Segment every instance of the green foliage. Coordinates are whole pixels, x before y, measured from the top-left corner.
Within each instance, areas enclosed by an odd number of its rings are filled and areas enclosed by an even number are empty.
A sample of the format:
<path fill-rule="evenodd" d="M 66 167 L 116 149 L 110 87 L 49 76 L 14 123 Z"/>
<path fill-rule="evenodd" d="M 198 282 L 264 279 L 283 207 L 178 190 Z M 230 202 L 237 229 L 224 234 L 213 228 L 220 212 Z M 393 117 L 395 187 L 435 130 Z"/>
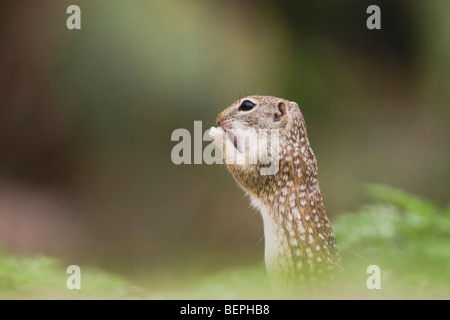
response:
<path fill-rule="evenodd" d="M 376 185 L 365 186 L 366 194 L 376 202 L 361 208 L 356 212 L 342 215 L 332 223 L 341 252 L 344 269 L 344 281 L 338 295 L 334 294 L 330 297 L 347 298 L 448 298 L 450 286 L 450 208 L 442 209 L 430 202 L 392 188 Z M 107 273 L 82 267 L 82 291 L 66 289 L 67 270 L 55 260 L 40 256 L 36 257 L 18 257 L 0 253 L 0 298 L 134 298 L 167 299 L 223 299 L 312 298 L 303 292 L 272 292 L 261 263 L 244 268 L 230 269 L 208 275 L 202 274 L 153 274 L 144 282 L 139 283 L 139 288 L 135 288 L 128 282 Z M 382 273 L 382 291 L 369 291 L 366 287 L 367 267 L 374 264 L 380 266 Z"/>
<path fill-rule="evenodd" d="M 382 271 L 383 284 L 386 289 L 400 290 L 407 290 L 409 294 L 421 294 L 425 291 L 434 290 L 444 291 L 450 289 L 450 216 L 448 208 L 444 210 L 426 200 L 389 187 L 377 185 L 370 185 L 365 187 L 366 194 L 378 203 L 363 207 L 355 213 L 343 215 L 336 220 L 333 225 L 341 252 L 348 281 L 366 278 L 365 268 L 372 264 L 379 265 Z"/>
<path fill-rule="evenodd" d="M 104 298 L 120 296 L 123 292 L 124 281 L 117 277 L 91 268 L 82 269 L 82 290 L 68 290 L 66 286 L 66 281 L 69 274 L 66 273 L 66 266 L 62 266 L 57 260 L 41 256 L 29 257 L 12 256 L 0 253 L 0 298 L 57 298 L 74 299 L 87 297 L 92 298 L 100 297 Z"/>

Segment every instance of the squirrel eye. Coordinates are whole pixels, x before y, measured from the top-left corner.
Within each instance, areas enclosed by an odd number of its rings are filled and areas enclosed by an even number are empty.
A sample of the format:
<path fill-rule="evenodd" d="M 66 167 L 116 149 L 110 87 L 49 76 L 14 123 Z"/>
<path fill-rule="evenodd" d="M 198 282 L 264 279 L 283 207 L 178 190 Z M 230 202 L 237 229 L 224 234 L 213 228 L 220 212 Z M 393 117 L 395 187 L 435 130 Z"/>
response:
<path fill-rule="evenodd" d="M 246 100 L 239 106 L 239 111 L 249 111 L 255 107 L 255 104 L 250 101 Z"/>

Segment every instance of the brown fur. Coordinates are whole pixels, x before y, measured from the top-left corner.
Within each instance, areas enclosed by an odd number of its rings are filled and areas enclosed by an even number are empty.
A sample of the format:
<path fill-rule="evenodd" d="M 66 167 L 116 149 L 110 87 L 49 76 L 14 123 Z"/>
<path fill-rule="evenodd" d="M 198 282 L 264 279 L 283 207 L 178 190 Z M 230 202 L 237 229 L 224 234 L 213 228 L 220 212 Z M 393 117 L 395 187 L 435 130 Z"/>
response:
<path fill-rule="evenodd" d="M 317 175 L 317 162 L 308 139 L 304 119 L 297 104 L 280 98 L 265 96 L 250 96 L 238 100 L 217 116 L 217 123 L 224 129 L 278 129 L 280 134 L 280 159 L 278 172 L 273 175 L 260 175 L 260 169 L 265 166 L 259 162 L 254 164 L 247 163 L 243 164 L 227 163 L 228 168 L 235 179 L 261 209 L 265 224 L 270 224 L 266 233 L 266 263 L 269 273 L 275 278 L 281 278 L 285 281 L 313 282 L 326 279 L 325 274 L 332 276 L 340 267 L 340 259 L 333 231 L 325 211 Z M 251 111 L 240 111 L 239 107 L 247 99 L 256 105 Z M 225 153 L 226 145 L 218 133 L 213 133 L 212 138 Z"/>

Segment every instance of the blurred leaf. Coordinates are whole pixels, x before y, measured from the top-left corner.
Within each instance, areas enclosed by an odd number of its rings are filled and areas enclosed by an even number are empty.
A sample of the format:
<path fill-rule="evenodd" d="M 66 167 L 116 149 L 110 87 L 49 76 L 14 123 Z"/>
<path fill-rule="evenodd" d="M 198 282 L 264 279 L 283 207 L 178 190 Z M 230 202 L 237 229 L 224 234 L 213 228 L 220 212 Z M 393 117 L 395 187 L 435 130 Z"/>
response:
<path fill-rule="evenodd" d="M 409 194 L 400 190 L 395 189 L 387 186 L 379 185 L 365 185 L 365 191 L 368 196 L 374 199 L 385 203 L 389 203 L 394 205 L 402 209 L 407 210 L 411 212 L 415 212 L 424 216 L 431 216 L 439 210 L 432 202 L 424 200 L 418 197 Z"/>
<path fill-rule="evenodd" d="M 71 298 L 94 297 L 100 294 L 104 297 L 110 296 L 115 297 L 120 296 L 124 291 L 128 287 L 123 280 L 116 276 L 100 271 L 93 270 L 92 268 L 82 268 L 82 286 L 81 290 L 69 290 L 66 286 L 67 277 L 70 276 L 66 272 L 66 266 L 62 266 L 57 260 L 42 256 L 26 257 L 13 256 L 5 253 L 0 253 L 0 297 L 5 298 L 42 298 L 46 297 L 51 298 Z"/>
<path fill-rule="evenodd" d="M 431 202 L 401 191 L 386 186 L 374 185 L 369 185 L 364 188 L 368 195 L 380 203 L 376 205 L 363 207 L 355 213 L 343 215 L 336 220 L 333 225 L 341 251 L 346 268 L 352 272 L 363 269 L 364 264 L 372 263 L 380 265 L 390 276 L 389 284 L 395 288 L 429 288 L 435 285 L 448 289 L 450 285 L 450 217 L 441 209 Z"/>

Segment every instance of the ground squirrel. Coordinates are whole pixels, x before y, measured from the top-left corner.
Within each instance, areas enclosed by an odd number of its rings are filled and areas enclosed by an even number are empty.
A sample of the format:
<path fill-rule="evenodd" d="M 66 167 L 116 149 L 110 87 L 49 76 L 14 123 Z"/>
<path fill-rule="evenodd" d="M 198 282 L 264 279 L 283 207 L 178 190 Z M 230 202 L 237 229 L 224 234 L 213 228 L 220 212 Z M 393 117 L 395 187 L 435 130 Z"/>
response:
<path fill-rule="evenodd" d="M 264 225 L 266 269 L 272 281 L 287 283 L 298 283 L 327 282 L 340 268 L 340 257 L 334 235 L 325 211 L 317 177 L 317 163 L 308 139 L 304 119 L 298 105 L 294 102 L 275 97 L 255 95 L 239 99 L 218 115 L 216 122 L 219 126 L 210 129 L 210 136 L 215 145 L 223 151 L 226 165 L 238 183 L 250 197 L 252 204 L 260 210 Z M 278 162 L 273 173 L 262 173 L 263 169 L 268 167 L 269 160 Z M 239 163 L 234 156 L 245 155 Z"/>

